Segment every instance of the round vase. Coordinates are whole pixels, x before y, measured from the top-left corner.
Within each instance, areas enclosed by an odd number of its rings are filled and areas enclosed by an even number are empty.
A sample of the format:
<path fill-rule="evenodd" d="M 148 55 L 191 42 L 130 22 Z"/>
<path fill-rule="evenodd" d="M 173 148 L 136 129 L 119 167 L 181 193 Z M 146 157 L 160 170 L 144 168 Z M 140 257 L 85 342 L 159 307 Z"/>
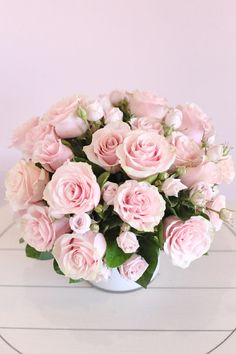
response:
<path fill-rule="evenodd" d="M 123 278 L 120 274 L 116 267 L 111 270 L 111 274 L 110 279 L 99 282 L 90 282 L 90 284 L 99 289 L 105 291 L 118 293 L 127 292 L 138 290 L 144 288 L 141 286 L 133 281 L 129 281 Z M 153 274 L 151 281 L 153 281 L 156 277 L 158 275 L 160 262 L 160 258 L 159 256 L 158 264 Z"/>

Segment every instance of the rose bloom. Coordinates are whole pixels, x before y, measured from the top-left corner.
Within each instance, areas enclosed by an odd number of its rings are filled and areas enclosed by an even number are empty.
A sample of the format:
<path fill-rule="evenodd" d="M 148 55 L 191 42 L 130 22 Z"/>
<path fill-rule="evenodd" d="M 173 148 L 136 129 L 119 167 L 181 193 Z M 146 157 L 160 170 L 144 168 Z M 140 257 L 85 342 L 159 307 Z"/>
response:
<path fill-rule="evenodd" d="M 209 208 L 213 210 L 207 210 L 207 213 L 213 226 L 215 230 L 215 231 L 219 231 L 221 229 L 223 222 L 223 220 L 221 219 L 219 214 L 220 210 L 225 208 L 226 206 L 226 199 L 224 195 L 218 195 L 211 201 L 207 203 L 206 208 Z"/>
<path fill-rule="evenodd" d="M 214 145 L 209 147 L 207 151 L 207 156 L 209 160 L 210 161 L 217 162 L 224 158 L 224 145 L 222 144 L 218 145 Z"/>
<path fill-rule="evenodd" d="M 182 184 L 180 179 L 176 179 L 172 177 L 168 177 L 163 183 L 161 188 L 165 195 L 168 196 L 173 196 L 178 197 L 178 193 L 182 190 L 187 189 L 187 187 L 183 184 Z"/>
<path fill-rule="evenodd" d="M 223 159 L 216 163 L 210 161 L 191 168 L 187 168 L 186 172 L 181 178 L 182 182 L 187 186 L 191 186 L 196 183 L 201 182 L 212 184 L 219 184 L 226 183 L 228 184 L 232 182 L 235 176 L 234 165 L 233 161 L 231 156 L 226 157 L 228 158 Z"/>
<path fill-rule="evenodd" d="M 125 279 L 130 281 L 137 281 L 144 273 L 147 269 L 149 265 L 144 258 L 139 255 L 134 254 L 118 268 L 121 276 Z"/>
<path fill-rule="evenodd" d="M 42 164 L 47 171 L 53 172 L 67 161 L 72 159 L 73 153 L 71 149 L 63 144 L 59 138 L 58 139 L 54 131 L 52 131 L 45 136 L 43 140 L 39 140 L 35 145 L 33 154 L 32 159 L 34 162 L 38 162 Z"/>
<path fill-rule="evenodd" d="M 231 184 L 235 177 L 235 173 L 234 164 L 232 157 L 230 155 L 221 160 L 217 163 L 217 166 L 220 172 L 221 178 L 221 182 L 219 183 L 224 183 Z"/>
<path fill-rule="evenodd" d="M 204 152 L 198 144 L 192 139 L 185 135 L 180 132 L 173 132 L 170 138 L 169 139 L 170 143 L 175 147 L 176 151 L 176 158 L 174 163 L 174 167 L 176 168 L 181 166 L 190 167 L 198 166 L 203 160 L 204 156 Z"/>
<path fill-rule="evenodd" d="M 123 113 L 119 108 L 113 107 L 105 113 L 104 118 L 105 124 L 108 124 L 114 122 L 122 121 L 123 119 Z"/>
<path fill-rule="evenodd" d="M 105 183 L 102 189 L 102 195 L 104 202 L 108 205 L 113 205 L 114 201 L 114 198 L 117 192 L 119 186 L 117 184 L 109 181 Z"/>
<path fill-rule="evenodd" d="M 81 234 L 83 234 L 89 231 L 90 230 L 91 220 L 90 216 L 86 213 L 80 213 L 82 214 L 77 214 L 71 217 L 69 221 L 70 226 L 72 230 L 76 233 Z"/>
<path fill-rule="evenodd" d="M 160 220 L 163 218 L 165 209 L 165 202 L 163 198 L 156 187 L 151 185 L 146 182 L 139 182 L 132 180 L 127 180 L 125 183 L 119 186 L 117 193 L 114 199 L 114 211 L 119 215 L 122 220 L 130 225 L 134 228 L 141 231 L 148 231 L 153 232 L 155 226 L 159 224 Z"/>
<path fill-rule="evenodd" d="M 116 105 L 121 101 L 127 98 L 126 93 L 123 91 L 118 90 L 114 90 L 110 93 L 109 98 L 110 100 L 113 105 Z"/>
<path fill-rule="evenodd" d="M 136 90 L 136 91 L 131 92 L 127 93 L 127 96 L 131 113 L 138 117 L 143 116 L 153 116 L 158 118 L 161 119 L 165 116 L 168 111 L 168 103 L 166 99 L 154 94 L 150 92 L 144 92 Z"/>
<path fill-rule="evenodd" d="M 20 149 L 23 154 L 24 158 L 28 160 L 31 159 L 33 154 L 36 142 L 44 139 L 47 134 L 49 134 L 53 131 L 53 127 L 38 118 L 34 118 L 36 119 L 32 119 L 31 123 L 29 122 L 25 124 L 24 124 L 16 130 L 13 136 L 12 145 L 10 145 Z"/>
<path fill-rule="evenodd" d="M 48 123 L 55 127 L 56 134 L 62 139 L 78 137 L 85 133 L 88 127 L 87 123 L 81 118 L 77 114 L 77 110 L 81 101 L 84 100 L 76 95 L 73 96 L 64 98 L 50 108 L 48 112 L 44 115 L 43 120 Z"/>
<path fill-rule="evenodd" d="M 103 270 L 103 264 L 102 259 L 105 254 L 106 248 L 106 242 L 103 234 L 99 233 L 94 233 L 91 231 L 83 235 L 73 234 L 66 234 L 57 239 L 52 252 L 62 272 L 68 277 L 72 279 L 83 279 L 91 281 L 96 281 L 98 277 L 100 277 Z"/>
<path fill-rule="evenodd" d="M 40 252 L 49 251 L 51 250 L 53 246 L 56 239 L 63 234 L 70 231 L 69 223 L 68 219 L 64 217 L 60 219 L 53 221 L 50 217 L 48 211 L 48 207 L 39 205 L 31 205 L 20 221 L 20 226 L 22 231 L 22 235 L 25 241 L 31 246 Z"/>
<path fill-rule="evenodd" d="M 130 129 L 128 124 L 123 122 L 115 122 L 107 125 L 103 128 L 98 130 L 94 133 L 92 137 L 92 141 L 90 145 L 84 147 L 83 149 L 86 154 L 88 159 L 94 163 L 97 164 L 105 169 L 114 173 L 119 169 L 119 162 L 118 158 L 116 154 L 117 147 L 122 143 L 125 137 L 129 133 Z"/>
<path fill-rule="evenodd" d="M 203 140 L 209 140 L 209 138 L 213 139 L 214 135 L 214 131 L 213 126 L 211 121 L 205 113 L 195 104 L 187 104 L 183 105 L 179 105 L 177 108 L 182 112 L 183 116 L 182 123 L 179 129 L 181 131 L 186 135 L 193 139 L 195 142 L 199 143 Z"/>
<path fill-rule="evenodd" d="M 139 247 L 139 243 L 137 237 L 134 233 L 129 231 L 124 231 L 126 232 L 123 232 L 116 238 L 117 244 L 123 251 L 125 253 L 132 253 L 136 252 Z"/>
<path fill-rule="evenodd" d="M 140 117 L 138 118 L 132 118 L 130 122 L 131 122 L 131 126 L 133 130 L 139 129 L 142 130 L 146 130 L 148 131 L 153 130 L 162 135 L 164 132 L 163 127 L 160 120 L 158 118 L 154 117 Z"/>
<path fill-rule="evenodd" d="M 112 103 L 111 103 L 109 95 L 105 94 L 103 94 L 98 96 L 98 100 L 102 107 L 104 112 L 104 114 L 108 113 L 113 107 Z"/>
<path fill-rule="evenodd" d="M 100 196 L 100 188 L 97 182 L 96 177 L 93 173 L 90 165 L 86 163 L 69 162 L 58 168 L 52 177 L 51 181 L 48 184 L 44 192 L 44 198 L 50 206 L 50 211 L 53 216 L 56 217 L 66 214 L 78 214 L 90 211 L 99 204 Z"/>
<path fill-rule="evenodd" d="M 188 220 L 184 222 L 175 216 L 169 216 L 164 221 L 164 235 L 165 237 L 164 250 L 166 254 L 171 256 L 172 262 L 173 264 L 182 268 L 187 268 L 191 262 L 199 258 L 206 253 L 209 249 L 213 239 L 213 228 L 210 222 L 206 219 L 200 216 L 193 216 Z"/>
<path fill-rule="evenodd" d="M 214 184 L 221 184 L 222 182 L 221 173 L 219 169 L 215 163 L 211 162 L 206 162 L 204 163 L 199 165 L 195 167 L 188 167 L 185 174 L 181 176 L 181 180 L 186 186 L 190 187 L 197 183 L 202 182 L 208 183 L 213 185 Z"/>
<path fill-rule="evenodd" d="M 7 174 L 5 181 L 6 193 L 6 198 L 9 202 L 13 210 L 16 211 L 25 209 L 31 204 L 42 200 L 43 192 L 45 187 L 49 180 L 48 173 L 44 169 L 40 169 L 31 162 L 27 162 L 24 160 L 20 160 Z"/>
<path fill-rule="evenodd" d="M 204 207 L 207 201 L 209 201 L 213 198 L 214 194 L 213 187 L 211 184 L 204 182 L 198 182 L 191 187 L 190 193 L 189 195 L 192 202 L 196 205 L 202 207 Z"/>
<path fill-rule="evenodd" d="M 14 130 L 12 138 L 11 147 L 14 147 L 21 150 L 24 150 L 24 146 L 27 134 L 35 127 L 38 126 L 39 122 L 39 117 L 34 117 L 32 118 L 21 125 Z"/>
<path fill-rule="evenodd" d="M 183 116 L 181 111 L 177 109 L 171 109 L 168 113 L 165 118 L 165 124 L 168 126 L 174 128 L 172 129 L 177 129 L 181 126 L 182 122 Z"/>
<path fill-rule="evenodd" d="M 90 121 L 97 121 L 101 119 L 104 115 L 104 111 L 101 103 L 97 100 L 89 102 L 86 106 L 87 119 Z"/>
<path fill-rule="evenodd" d="M 130 178 L 137 179 L 142 179 L 158 173 L 167 171 L 173 163 L 175 159 L 175 150 L 173 146 L 171 146 L 165 138 L 154 131 L 147 132 L 149 131 L 134 130 L 128 134 L 121 145 L 117 149 L 116 153 L 119 159 L 121 166 Z"/>

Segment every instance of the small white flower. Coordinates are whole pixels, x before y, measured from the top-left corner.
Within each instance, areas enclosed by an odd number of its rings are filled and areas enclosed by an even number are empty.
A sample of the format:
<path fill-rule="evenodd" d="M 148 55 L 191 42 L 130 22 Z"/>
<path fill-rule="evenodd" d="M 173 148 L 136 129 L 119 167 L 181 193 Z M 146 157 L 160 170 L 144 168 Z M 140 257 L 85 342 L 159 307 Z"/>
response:
<path fill-rule="evenodd" d="M 168 126 L 174 128 L 172 129 L 177 129 L 181 126 L 182 122 L 183 116 L 182 112 L 178 109 L 173 109 L 166 115 L 165 120 L 165 124 Z"/>
<path fill-rule="evenodd" d="M 162 185 L 162 190 L 166 196 L 173 196 L 178 197 L 178 193 L 182 190 L 187 189 L 187 187 L 182 183 L 180 179 L 176 179 L 172 177 L 170 177 L 166 179 Z"/>

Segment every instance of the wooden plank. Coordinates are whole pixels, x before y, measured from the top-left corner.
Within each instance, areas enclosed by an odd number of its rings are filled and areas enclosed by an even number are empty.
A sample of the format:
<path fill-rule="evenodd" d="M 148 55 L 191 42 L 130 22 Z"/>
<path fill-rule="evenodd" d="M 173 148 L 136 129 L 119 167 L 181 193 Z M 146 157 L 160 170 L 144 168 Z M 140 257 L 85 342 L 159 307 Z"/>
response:
<path fill-rule="evenodd" d="M 0 208 L 0 235 L 4 229 L 8 227 L 13 221 L 12 212 L 8 204 L 6 204 Z"/>
<path fill-rule="evenodd" d="M 92 354 L 96 353 L 103 354 L 119 354 L 123 353 L 132 354 L 156 353 L 167 354 L 192 354 L 207 353 L 227 336 L 229 332 L 129 332 L 73 331 L 21 330 L 10 330 L 6 329 L 1 331 L 4 337 L 21 352 L 25 354 L 50 354 L 56 351 L 57 354 L 66 354 L 64 353 L 75 354 L 81 353 Z M 219 351 L 218 353 L 236 354 L 231 351 L 229 346 L 227 351 Z M 235 349 L 235 346 L 230 348 Z M 221 350 L 225 347 L 222 346 Z"/>
<path fill-rule="evenodd" d="M 170 259 L 167 255 L 162 254 L 160 260 L 160 269 L 158 277 L 150 284 L 150 287 L 236 287 L 236 274 L 232 270 L 236 269 L 236 253 L 224 252 L 212 252 L 209 256 L 205 256 L 191 264 L 189 268 L 184 270 L 180 268 L 173 266 Z M 6 285 L 23 286 L 71 286 L 66 278 L 55 273 L 52 267 L 52 261 L 40 261 L 25 257 L 24 250 L 12 250 L 10 251 L 0 250 L 0 286 Z M 87 282 L 83 282 L 77 286 L 89 286 Z"/>
<path fill-rule="evenodd" d="M 9 288 L 0 288 L 0 314 L 0 327 L 22 327 L 45 328 L 61 328 L 68 329 L 73 328 L 92 329 L 153 330 L 185 330 L 233 330 L 235 326 L 236 300 L 236 289 L 230 289 L 190 289 L 186 290 L 180 289 L 168 290 L 170 289 L 156 289 L 142 290 L 131 293 L 115 294 L 100 292 L 93 288 L 82 288 L 76 289 L 64 288 L 60 289 L 50 288 L 14 288 L 9 292 Z"/>

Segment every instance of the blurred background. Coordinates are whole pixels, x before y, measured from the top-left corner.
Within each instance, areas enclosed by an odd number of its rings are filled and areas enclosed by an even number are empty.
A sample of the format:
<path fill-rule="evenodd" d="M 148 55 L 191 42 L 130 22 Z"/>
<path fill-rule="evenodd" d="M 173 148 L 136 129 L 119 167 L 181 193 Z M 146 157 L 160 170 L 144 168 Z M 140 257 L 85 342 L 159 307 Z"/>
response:
<path fill-rule="evenodd" d="M 84 93 L 93 97 L 100 93 L 105 93 L 113 89 L 137 89 L 151 90 L 168 98 L 172 104 L 190 102 L 196 102 L 213 118 L 218 134 L 218 142 L 227 143 L 236 147 L 235 129 L 236 103 L 235 94 L 236 72 L 236 25 L 235 18 L 236 4 L 233 0 L 88 0 L 0 0 L 0 114 L 1 128 L 0 151 L 0 202 L 4 203 L 3 182 L 5 173 L 19 157 L 17 152 L 8 148 L 12 129 L 32 116 L 42 114 L 49 106 L 62 97 L 76 93 Z M 233 185 L 222 187 L 230 201 L 236 203 L 236 181 Z M 235 159 L 236 154 L 234 149 L 233 154 Z"/>

